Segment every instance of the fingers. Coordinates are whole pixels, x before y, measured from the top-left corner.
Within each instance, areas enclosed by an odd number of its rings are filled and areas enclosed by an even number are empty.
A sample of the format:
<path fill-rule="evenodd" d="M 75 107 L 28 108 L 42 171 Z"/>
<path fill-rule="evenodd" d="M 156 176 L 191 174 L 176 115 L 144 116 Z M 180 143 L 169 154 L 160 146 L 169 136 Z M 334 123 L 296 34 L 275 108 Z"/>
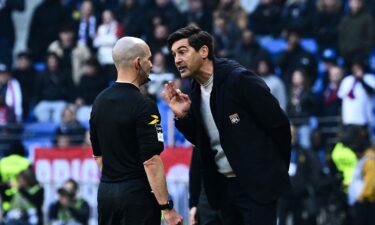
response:
<path fill-rule="evenodd" d="M 171 81 L 170 81 L 164 85 L 164 88 L 162 93 L 164 101 L 165 100 L 168 104 L 172 98 L 176 95 L 177 95 L 177 93 Z"/>
<path fill-rule="evenodd" d="M 179 216 L 179 220 L 177 224 L 178 225 L 182 225 L 183 224 L 183 220 L 181 216 Z"/>
<path fill-rule="evenodd" d="M 196 217 L 193 217 L 189 218 L 190 222 L 189 220 L 189 225 L 195 225 L 197 222 L 195 218 Z"/>
<path fill-rule="evenodd" d="M 164 88 L 162 92 L 163 99 L 164 99 L 168 104 L 173 96 L 173 90 L 174 88 L 172 84 L 170 83 L 172 82 L 168 82 L 168 83 L 164 85 Z"/>
<path fill-rule="evenodd" d="M 183 99 L 185 101 L 190 102 L 190 99 L 188 95 L 187 94 L 183 94 L 183 93 L 178 96 Z"/>
<path fill-rule="evenodd" d="M 170 98 L 168 92 L 164 89 L 162 92 L 162 96 L 165 102 L 169 103 L 170 102 Z"/>
<path fill-rule="evenodd" d="M 192 207 L 189 211 L 189 225 L 195 225 L 197 223 L 196 216 L 197 211 L 197 207 Z"/>
<path fill-rule="evenodd" d="M 184 94 L 180 89 L 176 89 L 170 80 L 169 82 L 164 85 L 164 88 L 162 92 L 163 99 L 168 103 L 170 103 L 174 97 L 178 97 L 176 98 L 184 101 L 188 101 L 190 102 L 188 95 Z"/>

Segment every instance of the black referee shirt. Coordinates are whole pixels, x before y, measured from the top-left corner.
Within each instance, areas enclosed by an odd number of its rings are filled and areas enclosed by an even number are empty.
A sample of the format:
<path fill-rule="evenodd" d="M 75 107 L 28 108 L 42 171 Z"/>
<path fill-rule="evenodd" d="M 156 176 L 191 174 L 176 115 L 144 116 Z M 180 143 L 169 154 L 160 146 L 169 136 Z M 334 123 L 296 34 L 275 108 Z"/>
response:
<path fill-rule="evenodd" d="M 142 163 L 156 154 L 160 154 L 163 149 L 163 135 L 160 123 L 161 118 L 156 104 L 149 98 L 141 94 L 138 88 L 132 84 L 126 83 L 115 83 L 100 93 L 97 97 L 93 105 L 90 121 L 90 133 L 94 156 L 102 156 L 103 165 L 101 182 L 117 182 L 130 179 L 141 178 L 147 179 L 145 171 Z"/>

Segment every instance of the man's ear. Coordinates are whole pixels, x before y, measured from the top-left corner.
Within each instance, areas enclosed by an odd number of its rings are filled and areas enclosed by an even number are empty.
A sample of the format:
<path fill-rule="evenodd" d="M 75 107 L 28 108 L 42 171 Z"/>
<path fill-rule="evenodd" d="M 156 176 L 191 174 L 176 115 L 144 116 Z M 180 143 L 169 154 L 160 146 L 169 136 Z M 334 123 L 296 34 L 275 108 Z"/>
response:
<path fill-rule="evenodd" d="M 134 67 L 138 70 L 139 70 L 140 64 L 140 57 L 136 57 L 133 61 Z"/>
<path fill-rule="evenodd" d="M 208 57 L 209 51 L 208 47 L 205 45 L 203 45 L 199 50 L 199 52 L 202 58 L 205 59 Z"/>

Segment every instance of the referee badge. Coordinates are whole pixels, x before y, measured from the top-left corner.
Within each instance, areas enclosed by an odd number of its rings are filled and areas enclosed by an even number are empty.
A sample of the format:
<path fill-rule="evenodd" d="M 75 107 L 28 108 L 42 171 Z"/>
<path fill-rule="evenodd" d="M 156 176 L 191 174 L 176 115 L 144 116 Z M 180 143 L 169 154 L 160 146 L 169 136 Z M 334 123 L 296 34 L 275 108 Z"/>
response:
<path fill-rule="evenodd" d="M 163 132 L 162 128 L 160 124 L 155 124 L 155 126 L 157 134 L 157 138 L 159 142 L 164 142 L 163 133 Z"/>
<path fill-rule="evenodd" d="M 151 115 L 151 117 L 152 121 L 147 124 L 150 125 L 156 124 L 160 122 L 159 117 L 156 115 Z"/>
<path fill-rule="evenodd" d="M 240 118 L 238 114 L 236 112 L 235 114 L 229 115 L 229 118 L 232 124 L 236 124 L 240 122 Z"/>

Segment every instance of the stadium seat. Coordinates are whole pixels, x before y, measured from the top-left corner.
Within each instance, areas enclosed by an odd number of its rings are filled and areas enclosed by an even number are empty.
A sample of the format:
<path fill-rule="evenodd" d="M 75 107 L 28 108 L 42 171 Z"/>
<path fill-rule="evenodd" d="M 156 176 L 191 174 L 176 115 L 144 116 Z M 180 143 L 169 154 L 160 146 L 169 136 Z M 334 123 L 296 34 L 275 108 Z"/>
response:
<path fill-rule="evenodd" d="M 316 54 L 317 52 L 318 46 L 315 40 L 310 38 L 305 38 L 301 39 L 301 44 L 303 48 L 313 54 Z"/>
<path fill-rule="evenodd" d="M 286 40 L 285 40 L 281 38 L 263 37 L 258 40 L 260 45 L 268 51 L 270 52 L 273 57 L 274 57 L 286 48 L 287 43 Z"/>

